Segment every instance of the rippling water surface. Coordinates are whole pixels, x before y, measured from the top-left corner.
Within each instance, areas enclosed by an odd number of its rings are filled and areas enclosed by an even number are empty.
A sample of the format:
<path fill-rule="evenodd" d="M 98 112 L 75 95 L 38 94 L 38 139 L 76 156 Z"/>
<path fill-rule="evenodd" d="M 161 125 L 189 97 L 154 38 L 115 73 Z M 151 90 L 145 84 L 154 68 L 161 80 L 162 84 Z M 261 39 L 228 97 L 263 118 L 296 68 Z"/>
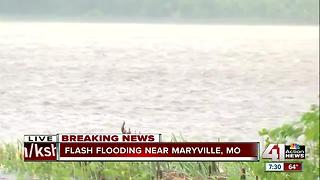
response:
<path fill-rule="evenodd" d="M 274 127 L 288 121 L 294 120 L 313 103 L 317 103 L 319 74 L 318 27 L 306 26 L 239 26 L 193 25 L 112 24 L 60 23 L 0 23 L 0 140 L 22 138 L 23 134 L 71 132 L 119 132 L 123 120 L 133 131 L 162 133 L 165 138 L 170 138 L 171 134 L 182 134 L 186 139 L 215 141 L 218 137 L 224 140 L 260 140 L 256 131 L 265 127 Z"/>

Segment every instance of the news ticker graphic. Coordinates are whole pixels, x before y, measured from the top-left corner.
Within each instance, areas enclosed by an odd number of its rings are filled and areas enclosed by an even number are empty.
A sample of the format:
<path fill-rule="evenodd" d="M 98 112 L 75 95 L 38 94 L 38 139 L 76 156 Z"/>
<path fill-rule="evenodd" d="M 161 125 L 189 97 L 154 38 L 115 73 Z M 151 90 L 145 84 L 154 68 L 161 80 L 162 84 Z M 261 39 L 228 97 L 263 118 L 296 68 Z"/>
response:
<path fill-rule="evenodd" d="M 27 161 L 259 161 L 259 142 L 171 142 L 161 142 L 161 134 L 58 134 L 56 135 L 24 135 L 24 160 Z"/>
<path fill-rule="evenodd" d="M 271 162 L 269 163 L 265 163 L 265 171 L 272 172 L 295 172 L 302 171 L 303 167 L 302 166 L 302 162 Z"/>
<path fill-rule="evenodd" d="M 111 142 L 161 142 L 161 134 L 74 134 L 69 133 L 69 134 L 46 135 L 25 135 L 24 138 L 24 143 L 41 142 L 45 143 L 52 142 L 63 142 L 61 143 L 68 142 L 84 142 L 89 143 L 104 142 L 102 143 Z"/>
<path fill-rule="evenodd" d="M 281 144 L 271 144 L 267 146 L 262 155 L 262 158 L 265 159 L 272 159 L 272 161 L 283 161 L 287 159 L 305 159 L 305 146 L 294 143 L 289 145 Z"/>

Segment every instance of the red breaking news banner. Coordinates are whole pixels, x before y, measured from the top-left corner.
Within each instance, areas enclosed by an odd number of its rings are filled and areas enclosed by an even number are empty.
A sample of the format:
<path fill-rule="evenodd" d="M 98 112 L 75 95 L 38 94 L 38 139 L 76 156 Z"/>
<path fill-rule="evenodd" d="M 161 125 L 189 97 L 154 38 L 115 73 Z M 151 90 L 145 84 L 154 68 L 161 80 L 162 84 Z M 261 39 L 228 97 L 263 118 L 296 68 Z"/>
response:
<path fill-rule="evenodd" d="M 104 136 L 102 133 L 97 136 L 92 134 L 88 135 L 74 134 L 68 134 L 68 136 L 58 135 L 41 135 L 25 136 L 25 153 L 24 155 L 25 161 L 259 161 L 259 142 L 183 142 L 159 142 L 160 136 L 149 134 L 131 134 L 111 136 L 112 135 Z"/>
<path fill-rule="evenodd" d="M 72 160 L 103 160 L 126 161 L 148 161 L 152 160 L 167 161 L 165 160 L 188 161 L 213 160 L 230 161 L 258 161 L 258 147 L 257 143 L 218 143 L 208 142 L 204 143 L 192 142 L 185 142 L 181 143 L 177 142 L 163 142 L 161 143 L 96 143 L 92 144 L 82 143 L 60 143 L 60 152 L 59 160 L 63 160 L 67 161 Z"/>

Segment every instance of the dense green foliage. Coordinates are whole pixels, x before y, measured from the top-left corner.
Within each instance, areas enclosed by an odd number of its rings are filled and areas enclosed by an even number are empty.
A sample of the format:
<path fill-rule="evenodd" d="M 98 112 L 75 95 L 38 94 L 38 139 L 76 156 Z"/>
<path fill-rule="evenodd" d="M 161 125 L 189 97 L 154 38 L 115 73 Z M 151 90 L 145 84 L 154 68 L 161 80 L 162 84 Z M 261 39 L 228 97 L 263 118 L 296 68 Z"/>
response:
<path fill-rule="evenodd" d="M 313 105 L 310 111 L 303 114 L 300 120 L 285 124 L 280 127 L 268 130 L 269 129 L 263 129 L 258 133 L 265 138 L 265 144 L 276 143 L 282 143 L 289 144 L 298 142 L 306 146 L 306 158 L 303 162 L 303 173 L 264 173 L 264 160 L 256 163 L 246 163 L 247 168 L 251 170 L 251 173 L 263 179 L 319 179 L 319 148 L 320 150 L 319 141 L 319 105 Z"/>
<path fill-rule="evenodd" d="M 101 20 L 106 19 L 117 20 L 147 19 L 151 20 L 160 19 L 175 21 L 184 20 L 212 22 L 219 20 L 223 21 L 232 19 L 235 23 L 245 19 L 270 20 L 267 22 L 291 22 L 318 23 L 319 17 L 319 0 L 229 0 L 141 0 L 53 0 L 0 0 L 0 16 L 7 17 L 19 17 L 24 16 L 40 18 L 43 17 L 60 18 L 64 17 L 84 19 L 90 19 Z"/>

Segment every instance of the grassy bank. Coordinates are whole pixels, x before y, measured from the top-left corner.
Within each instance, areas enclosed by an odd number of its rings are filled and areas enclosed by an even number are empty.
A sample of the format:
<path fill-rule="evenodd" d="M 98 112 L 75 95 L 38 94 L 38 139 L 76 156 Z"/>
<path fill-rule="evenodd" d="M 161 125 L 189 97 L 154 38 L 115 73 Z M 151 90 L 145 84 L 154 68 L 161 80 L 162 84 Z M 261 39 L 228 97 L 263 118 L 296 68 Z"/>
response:
<path fill-rule="evenodd" d="M 306 145 L 307 153 L 307 158 L 303 162 L 303 172 L 287 173 L 276 173 L 264 172 L 264 160 L 257 162 L 239 162 L 231 163 L 201 162 L 107 162 L 24 162 L 23 157 L 22 142 L 18 140 L 17 144 L 2 144 L 0 147 L 0 179 L 2 174 L 7 173 L 16 175 L 18 179 L 98 179 L 96 180 L 109 179 L 258 179 L 315 179 L 319 178 L 319 106 L 312 106 L 311 110 L 303 114 L 300 120 L 272 129 L 262 129 L 259 134 L 264 137 L 266 144 L 271 143 L 293 143 L 301 141 Z"/>

